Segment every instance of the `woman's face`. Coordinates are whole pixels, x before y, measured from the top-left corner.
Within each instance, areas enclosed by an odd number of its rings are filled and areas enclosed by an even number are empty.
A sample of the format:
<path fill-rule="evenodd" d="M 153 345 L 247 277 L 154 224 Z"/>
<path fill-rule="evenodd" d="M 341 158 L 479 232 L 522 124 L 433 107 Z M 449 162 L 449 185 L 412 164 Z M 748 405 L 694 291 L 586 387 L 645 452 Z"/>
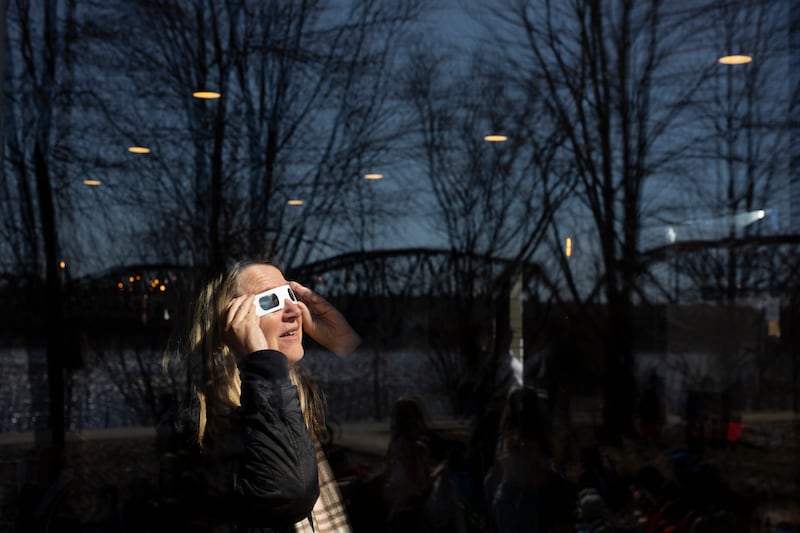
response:
<path fill-rule="evenodd" d="M 302 344 L 302 317 L 300 305 L 286 298 L 283 309 L 260 317 L 260 326 L 266 337 L 274 336 L 278 337 L 278 348 L 287 358 L 290 366 L 302 359 L 304 352 Z M 280 270 L 273 266 L 263 264 L 249 265 L 239 276 L 239 289 L 244 293 L 253 295 L 284 285 L 288 284 Z"/>

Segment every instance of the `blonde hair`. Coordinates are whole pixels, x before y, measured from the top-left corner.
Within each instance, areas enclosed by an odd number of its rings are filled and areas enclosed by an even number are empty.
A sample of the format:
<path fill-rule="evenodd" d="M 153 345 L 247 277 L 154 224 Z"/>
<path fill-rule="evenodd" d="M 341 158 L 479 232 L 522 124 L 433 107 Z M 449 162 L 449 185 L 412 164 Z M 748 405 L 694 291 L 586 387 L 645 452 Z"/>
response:
<path fill-rule="evenodd" d="M 232 409 L 240 406 L 241 384 L 236 357 L 224 340 L 224 332 L 228 303 L 240 293 L 239 278 L 246 268 L 255 264 L 270 264 L 265 262 L 240 262 L 233 265 L 227 272 L 212 279 L 202 290 L 195 301 L 186 344 L 185 352 L 195 365 L 199 364 L 199 382 L 193 386 L 196 403 L 197 428 L 196 441 L 202 448 L 206 443 L 222 440 L 229 429 L 224 414 Z M 298 389 L 301 407 L 306 425 L 317 439 L 324 435 L 324 398 L 318 391 L 312 380 L 293 365 L 289 373 L 291 381 Z"/>

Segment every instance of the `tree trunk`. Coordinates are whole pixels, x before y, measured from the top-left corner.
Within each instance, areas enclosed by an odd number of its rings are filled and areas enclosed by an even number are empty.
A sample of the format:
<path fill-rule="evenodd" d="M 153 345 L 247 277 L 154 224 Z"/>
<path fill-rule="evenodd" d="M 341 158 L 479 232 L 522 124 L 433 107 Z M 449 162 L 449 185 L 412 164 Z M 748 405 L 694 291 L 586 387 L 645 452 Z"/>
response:
<path fill-rule="evenodd" d="M 635 437 L 634 421 L 636 394 L 636 387 L 633 374 L 632 307 L 630 299 L 619 292 L 609 293 L 606 346 L 605 346 L 603 422 L 606 436 L 611 444 L 620 444 L 622 437 Z"/>
<path fill-rule="evenodd" d="M 41 146 L 37 144 L 34 150 L 34 161 L 45 254 L 45 281 L 41 307 L 44 315 L 42 327 L 46 336 L 46 352 L 49 398 L 49 410 L 48 427 L 51 432 L 51 445 L 58 454 L 63 450 L 65 435 L 65 427 L 64 412 L 65 408 L 63 368 L 61 359 L 63 312 L 63 293 L 59 273 L 57 250 L 58 249 L 54 202 L 48 167 Z"/>

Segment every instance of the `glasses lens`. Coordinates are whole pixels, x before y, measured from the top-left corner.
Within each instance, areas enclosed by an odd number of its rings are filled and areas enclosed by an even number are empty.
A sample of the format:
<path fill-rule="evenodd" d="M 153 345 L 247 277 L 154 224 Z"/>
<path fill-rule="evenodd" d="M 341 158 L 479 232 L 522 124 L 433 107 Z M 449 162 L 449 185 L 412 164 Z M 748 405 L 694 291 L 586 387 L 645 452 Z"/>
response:
<path fill-rule="evenodd" d="M 279 300 L 276 294 L 267 294 L 259 299 L 259 305 L 263 311 L 267 311 L 271 310 L 279 305 Z"/>
<path fill-rule="evenodd" d="M 295 295 L 295 294 L 291 288 L 287 286 L 287 290 L 289 297 L 293 303 L 298 301 L 296 296 Z"/>

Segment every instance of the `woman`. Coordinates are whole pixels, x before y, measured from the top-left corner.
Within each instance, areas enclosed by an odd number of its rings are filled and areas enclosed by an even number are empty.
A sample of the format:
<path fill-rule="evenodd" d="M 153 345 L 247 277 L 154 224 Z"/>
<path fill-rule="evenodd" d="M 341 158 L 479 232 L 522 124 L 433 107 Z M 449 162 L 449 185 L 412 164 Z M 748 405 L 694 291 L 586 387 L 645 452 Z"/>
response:
<path fill-rule="evenodd" d="M 361 340 L 341 314 L 327 301 L 299 283 L 287 281 L 279 269 L 266 263 L 239 263 L 207 285 L 196 302 L 186 353 L 200 365 L 200 384 L 196 387 L 197 399 L 195 414 L 198 465 L 185 485 L 193 524 L 217 528 L 220 522 L 234 524 L 240 528 L 275 532 L 310 531 L 312 522 L 315 532 L 350 530 L 333 475 L 317 442 L 323 426 L 321 402 L 313 387 L 301 378 L 296 365 L 305 354 L 302 342 L 304 334 L 341 356 L 353 351 Z"/>

